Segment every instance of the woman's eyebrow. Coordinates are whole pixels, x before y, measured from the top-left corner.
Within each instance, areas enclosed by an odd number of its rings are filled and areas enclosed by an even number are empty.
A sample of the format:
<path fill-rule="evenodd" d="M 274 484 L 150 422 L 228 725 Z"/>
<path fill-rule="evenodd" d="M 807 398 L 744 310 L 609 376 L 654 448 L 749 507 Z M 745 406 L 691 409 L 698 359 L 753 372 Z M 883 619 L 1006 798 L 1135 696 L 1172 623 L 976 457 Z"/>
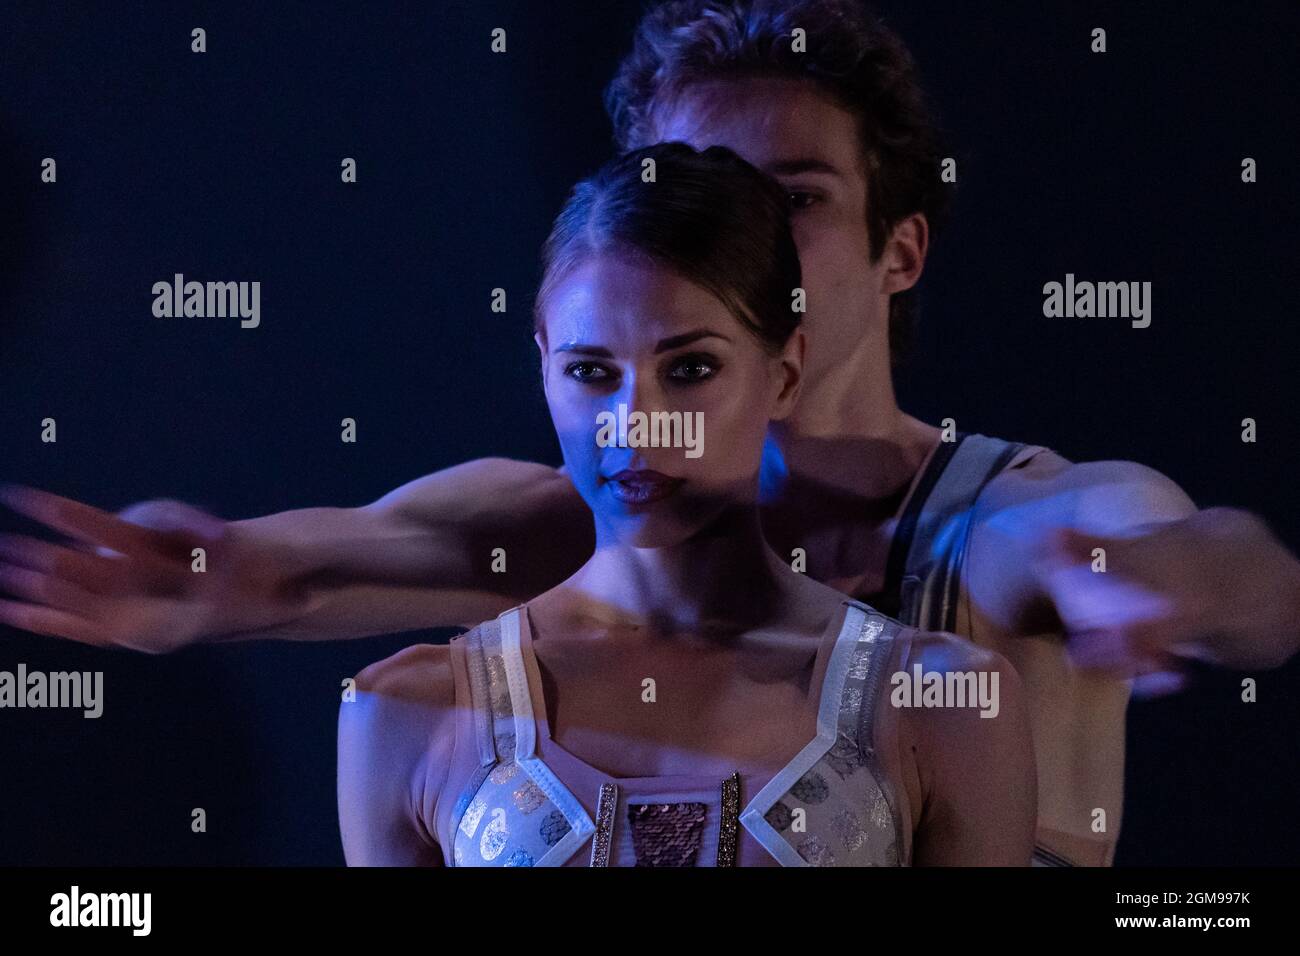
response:
<path fill-rule="evenodd" d="M 570 352 L 590 355 L 600 357 L 612 357 L 612 353 L 608 349 L 598 346 L 586 345 L 573 341 L 560 344 L 554 351 L 559 352 Z"/>
<path fill-rule="evenodd" d="M 659 354 L 691 343 L 706 337 L 716 337 L 728 342 L 733 341 L 728 337 L 718 332 L 705 329 L 698 329 L 670 337 L 658 341 L 653 354 Z M 605 347 L 583 344 L 573 340 L 559 345 L 554 351 L 559 352 L 570 352 L 608 358 L 613 354 Z"/>
<path fill-rule="evenodd" d="M 660 340 L 654 350 L 654 355 L 684 346 L 700 339 L 708 337 L 716 337 L 731 342 L 730 338 L 720 333 L 705 329 L 699 329 Z"/>

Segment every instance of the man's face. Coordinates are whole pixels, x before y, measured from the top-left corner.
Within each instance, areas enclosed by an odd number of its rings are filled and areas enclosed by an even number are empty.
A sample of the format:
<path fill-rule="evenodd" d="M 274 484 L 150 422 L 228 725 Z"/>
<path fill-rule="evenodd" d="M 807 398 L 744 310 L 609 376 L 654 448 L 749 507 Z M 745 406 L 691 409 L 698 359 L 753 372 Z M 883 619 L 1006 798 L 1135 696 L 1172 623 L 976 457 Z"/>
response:
<path fill-rule="evenodd" d="M 866 175 L 855 118 L 798 79 L 765 78 L 706 82 L 690 86 L 660 113 L 655 139 L 682 140 L 699 149 L 723 144 L 782 183 L 792 195 L 792 229 L 799 253 L 807 299 L 806 330 L 808 337 L 805 373 L 813 381 L 864 350 L 880 350 L 888 358 L 888 300 L 882 292 L 890 256 L 870 264 L 866 210 Z"/>

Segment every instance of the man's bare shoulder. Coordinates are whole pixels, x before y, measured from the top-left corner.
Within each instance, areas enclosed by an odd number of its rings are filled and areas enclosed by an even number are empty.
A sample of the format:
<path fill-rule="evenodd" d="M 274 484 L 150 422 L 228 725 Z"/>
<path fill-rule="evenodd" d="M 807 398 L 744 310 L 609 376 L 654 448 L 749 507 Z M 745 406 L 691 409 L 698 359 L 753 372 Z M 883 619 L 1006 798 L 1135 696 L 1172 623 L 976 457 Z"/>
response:
<path fill-rule="evenodd" d="M 1078 466 L 1054 450 L 1043 448 L 1012 467 L 1006 468 L 990 479 L 981 492 L 979 501 L 987 508 L 995 508 L 1037 501 L 1049 501 L 1070 483 L 1068 477 L 1071 470 Z"/>
<path fill-rule="evenodd" d="M 1132 461 L 1114 460 L 1074 462 L 1049 449 L 1043 449 L 1018 466 L 1006 469 L 990 480 L 980 495 L 979 521 L 996 520 L 1009 530 L 1015 525 L 1022 531 L 1034 525 L 1081 526 L 1097 531 L 1118 530 L 1140 523 L 1178 520 L 1196 509 L 1179 485 L 1153 468 Z"/>

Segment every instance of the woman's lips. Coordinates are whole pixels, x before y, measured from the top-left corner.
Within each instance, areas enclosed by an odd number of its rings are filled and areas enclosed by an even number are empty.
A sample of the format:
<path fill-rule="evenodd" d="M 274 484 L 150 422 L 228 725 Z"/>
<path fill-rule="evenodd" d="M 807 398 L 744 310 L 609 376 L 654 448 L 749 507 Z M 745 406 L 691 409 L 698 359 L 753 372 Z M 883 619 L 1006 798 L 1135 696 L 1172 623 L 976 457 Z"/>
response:
<path fill-rule="evenodd" d="M 683 479 L 675 478 L 650 470 L 624 470 L 615 474 L 607 480 L 612 495 L 621 502 L 632 504 L 642 504 L 662 499 L 671 495 L 682 485 Z"/>

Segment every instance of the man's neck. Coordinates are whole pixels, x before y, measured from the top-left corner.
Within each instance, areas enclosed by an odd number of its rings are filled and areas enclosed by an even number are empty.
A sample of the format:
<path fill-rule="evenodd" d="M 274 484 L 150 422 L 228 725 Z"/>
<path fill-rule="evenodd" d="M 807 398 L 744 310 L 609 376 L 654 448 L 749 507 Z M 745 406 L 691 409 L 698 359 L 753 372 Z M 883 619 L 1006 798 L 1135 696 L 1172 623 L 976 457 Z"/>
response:
<path fill-rule="evenodd" d="M 771 423 L 769 434 L 779 453 L 783 473 L 814 481 L 816 485 L 864 498 L 885 498 L 908 484 L 938 440 L 940 431 L 904 413 L 897 405 L 887 353 L 882 348 L 863 349 L 829 373 L 805 380 L 796 409 L 788 418 Z"/>

